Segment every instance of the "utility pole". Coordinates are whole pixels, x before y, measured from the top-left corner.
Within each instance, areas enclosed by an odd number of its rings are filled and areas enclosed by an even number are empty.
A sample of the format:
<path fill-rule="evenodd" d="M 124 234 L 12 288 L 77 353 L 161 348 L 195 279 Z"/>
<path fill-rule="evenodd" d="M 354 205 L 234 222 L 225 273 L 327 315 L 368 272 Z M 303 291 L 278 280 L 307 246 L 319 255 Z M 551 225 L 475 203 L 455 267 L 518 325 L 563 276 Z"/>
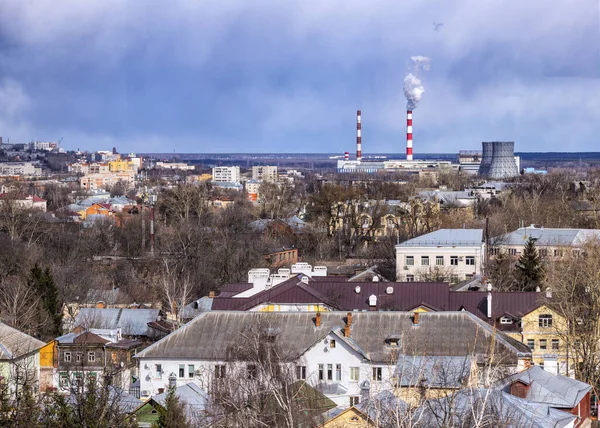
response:
<path fill-rule="evenodd" d="M 149 195 L 150 211 L 150 247 L 151 255 L 154 255 L 155 245 L 155 229 L 154 225 L 155 213 L 156 195 Z"/>

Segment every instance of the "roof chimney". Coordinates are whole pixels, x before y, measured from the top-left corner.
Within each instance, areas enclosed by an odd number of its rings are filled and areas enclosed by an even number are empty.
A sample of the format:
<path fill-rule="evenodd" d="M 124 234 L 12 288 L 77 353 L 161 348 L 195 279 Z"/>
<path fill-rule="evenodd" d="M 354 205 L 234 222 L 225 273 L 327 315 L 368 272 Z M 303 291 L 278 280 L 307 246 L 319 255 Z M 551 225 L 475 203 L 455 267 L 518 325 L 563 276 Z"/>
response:
<path fill-rule="evenodd" d="M 488 285 L 487 304 L 487 318 L 492 318 L 492 298 L 491 285 Z"/>
<path fill-rule="evenodd" d="M 103 301 L 97 301 L 96 306 L 96 308 L 101 308 L 99 309 L 105 308 L 105 302 Z"/>
<path fill-rule="evenodd" d="M 346 338 L 350 337 L 351 329 L 349 324 L 346 324 L 344 330 L 344 337 L 346 337 Z"/>
<path fill-rule="evenodd" d="M 213 298 L 215 297 L 215 293 L 214 291 L 210 291 L 209 294 L 208 298 L 209 296 L 209 298 Z"/>
<path fill-rule="evenodd" d="M 348 326 L 352 325 L 352 314 L 353 313 L 349 312 L 347 314 L 347 321 L 346 323 Z"/>
<path fill-rule="evenodd" d="M 321 323 L 321 313 L 319 312 L 316 313 L 315 321 L 315 325 L 316 327 L 320 327 Z"/>
<path fill-rule="evenodd" d="M 547 289 L 546 287 L 546 298 L 552 298 L 552 289 L 548 287 Z"/>
<path fill-rule="evenodd" d="M 419 312 L 414 312 L 413 321 L 414 325 L 418 325 L 419 319 Z"/>

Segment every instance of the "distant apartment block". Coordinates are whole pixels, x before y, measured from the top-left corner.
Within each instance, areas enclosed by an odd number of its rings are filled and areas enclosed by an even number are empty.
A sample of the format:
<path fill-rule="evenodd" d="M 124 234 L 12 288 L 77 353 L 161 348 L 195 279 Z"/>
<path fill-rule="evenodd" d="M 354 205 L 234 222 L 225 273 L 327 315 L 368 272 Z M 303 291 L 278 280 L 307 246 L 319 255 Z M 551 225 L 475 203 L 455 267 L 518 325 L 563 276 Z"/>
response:
<path fill-rule="evenodd" d="M 39 141 L 41 142 L 33 142 L 29 143 L 29 148 L 32 150 L 39 150 L 50 151 L 58 148 L 58 143 L 54 142 L 45 142 Z"/>
<path fill-rule="evenodd" d="M 0 176 L 42 176 L 42 169 L 31 162 L 0 162 Z"/>
<path fill-rule="evenodd" d="M 212 181 L 217 182 L 240 183 L 241 175 L 239 166 L 229 166 L 231 167 L 223 166 L 218 167 L 214 167 L 212 170 Z"/>
<path fill-rule="evenodd" d="M 260 180 L 268 182 L 278 182 L 278 166 L 252 166 L 252 180 Z"/>
<path fill-rule="evenodd" d="M 128 188 L 133 186 L 135 182 L 135 172 L 131 171 L 127 171 L 121 172 L 90 173 L 80 178 L 80 187 L 89 190 L 105 189 L 120 182 L 122 182 L 126 184 Z"/>
<path fill-rule="evenodd" d="M 397 280 L 409 282 L 446 281 L 454 283 L 472 278 L 477 275 L 481 275 L 485 252 L 485 245 L 482 229 L 442 229 L 404 242 L 396 246 L 396 258 Z"/>

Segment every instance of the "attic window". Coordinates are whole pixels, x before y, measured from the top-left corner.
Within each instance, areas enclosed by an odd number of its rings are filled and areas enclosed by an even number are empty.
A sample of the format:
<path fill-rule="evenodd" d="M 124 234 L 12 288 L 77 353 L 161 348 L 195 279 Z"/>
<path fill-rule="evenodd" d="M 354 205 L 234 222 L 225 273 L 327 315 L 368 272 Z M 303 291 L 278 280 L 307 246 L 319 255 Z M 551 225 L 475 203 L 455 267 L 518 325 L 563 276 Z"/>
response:
<path fill-rule="evenodd" d="M 397 347 L 399 346 L 401 337 L 398 335 L 391 335 L 386 338 L 386 343 L 391 347 Z"/>
<path fill-rule="evenodd" d="M 334 348 L 336 347 L 336 341 L 332 339 L 331 341 L 330 339 L 329 346 L 329 347 L 333 349 Z"/>
<path fill-rule="evenodd" d="M 512 318 L 507 316 L 503 316 L 502 318 L 501 316 L 500 323 L 503 324 L 513 324 L 513 320 Z"/>

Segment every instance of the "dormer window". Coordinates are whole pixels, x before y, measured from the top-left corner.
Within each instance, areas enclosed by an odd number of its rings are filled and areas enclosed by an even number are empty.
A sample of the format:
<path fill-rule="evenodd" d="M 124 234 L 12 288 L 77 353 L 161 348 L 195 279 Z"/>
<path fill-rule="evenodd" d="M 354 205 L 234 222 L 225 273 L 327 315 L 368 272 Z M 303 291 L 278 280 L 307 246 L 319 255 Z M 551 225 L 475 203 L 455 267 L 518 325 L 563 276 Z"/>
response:
<path fill-rule="evenodd" d="M 500 318 L 500 324 L 508 325 L 509 324 L 513 324 L 513 320 L 512 318 L 507 316 L 504 316 Z"/>
<path fill-rule="evenodd" d="M 330 339 L 329 346 L 329 347 L 333 349 L 334 348 L 336 347 L 336 341 L 332 339 L 331 341 Z"/>
<path fill-rule="evenodd" d="M 386 344 L 391 347 L 396 348 L 400 346 L 400 342 L 401 338 L 399 335 L 391 335 L 386 338 Z"/>

